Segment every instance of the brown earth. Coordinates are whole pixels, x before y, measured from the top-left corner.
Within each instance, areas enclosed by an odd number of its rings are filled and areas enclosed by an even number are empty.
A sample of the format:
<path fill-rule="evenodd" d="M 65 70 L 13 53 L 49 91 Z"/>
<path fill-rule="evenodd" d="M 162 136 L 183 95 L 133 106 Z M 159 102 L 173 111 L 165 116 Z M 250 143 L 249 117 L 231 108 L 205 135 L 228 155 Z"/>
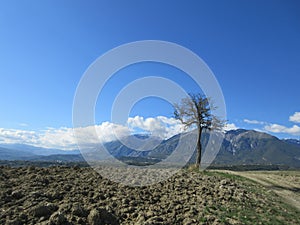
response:
<path fill-rule="evenodd" d="M 60 167 L 40 168 L 31 166 L 15 168 L 0 166 L 0 224 L 9 224 L 13 225 L 22 224 L 186 224 L 300 224 L 300 217 L 298 211 L 286 204 L 282 203 L 278 197 L 270 193 L 251 181 L 238 178 L 234 176 L 213 172 L 202 172 L 183 170 L 165 181 L 150 186 L 138 187 L 132 187 L 113 182 L 102 177 L 90 168 L 70 167 Z"/>

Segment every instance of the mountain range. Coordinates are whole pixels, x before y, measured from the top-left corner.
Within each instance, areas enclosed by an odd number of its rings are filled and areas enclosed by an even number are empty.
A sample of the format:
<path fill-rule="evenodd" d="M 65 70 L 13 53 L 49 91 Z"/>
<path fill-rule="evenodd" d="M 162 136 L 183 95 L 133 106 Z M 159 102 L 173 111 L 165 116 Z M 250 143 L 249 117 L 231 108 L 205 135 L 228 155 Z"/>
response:
<path fill-rule="evenodd" d="M 247 130 L 239 129 L 237 130 L 232 130 L 227 132 L 221 149 L 214 162 L 215 164 L 228 165 L 249 165 L 253 164 L 266 165 L 284 165 L 290 167 L 296 168 L 300 168 L 300 145 L 293 144 L 297 140 L 291 141 L 281 140 L 274 136 L 264 133 L 252 130 Z"/>
<path fill-rule="evenodd" d="M 291 168 L 300 168 L 300 141 L 295 139 L 285 139 L 281 140 L 274 136 L 261 132 L 250 130 L 239 129 L 226 132 L 220 150 L 211 165 L 231 165 L 283 165 Z M 173 152 L 180 140 L 181 135 L 176 135 L 166 140 L 160 140 L 156 138 L 149 139 L 143 147 L 139 140 L 150 138 L 146 135 L 127 136 L 125 140 L 112 141 L 104 144 L 109 153 L 119 160 L 129 164 L 153 164 L 167 158 Z M 28 145 L 16 144 L 0 144 L 0 160 L 17 160 L 40 161 L 78 162 L 84 160 L 79 150 L 66 151 L 58 149 L 51 149 L 36 147 Z M 202 143 L 205 149 L 210 134 L 205 132 L 202 136 Z M 192 163 L 195 159 L 196 154 L 194 153 L 189 162 Z M 149 148 L 154 150 L 146 150 Z M 151 147 L 156 146 L 155 149 Z M 133 150 L 138 148 L 140 150 Z M 97 146 L 93 149 L 96 150 Z"/>
<path fill-rule="evenodd" d="M 69 158 L 73 157 L 71 156 L 81 156 L 80 152 L 79 150 L 72 150 L 68 151 L 59 149 L 47 148 L 38 147 L 30 145 L 22 144 L 0 144 L 0 160 L 33 160 L 37 161 L 40 160 L 44 161 L 49 160 L 60 160 L 56 158 L 62 158 L 65 160 L 69 161 Z M 82 156 L 81 159 L 82 160 L 83 160 Z"/>

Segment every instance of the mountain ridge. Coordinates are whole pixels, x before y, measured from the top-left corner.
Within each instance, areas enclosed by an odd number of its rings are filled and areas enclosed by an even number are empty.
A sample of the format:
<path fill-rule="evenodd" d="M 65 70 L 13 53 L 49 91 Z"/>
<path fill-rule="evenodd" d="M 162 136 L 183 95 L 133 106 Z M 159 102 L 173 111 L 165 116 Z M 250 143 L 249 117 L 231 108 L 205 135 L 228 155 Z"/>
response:
<path fill-rule="evenodd" d="M 297 141 L 285 140 L 281 140 L 276 137 L 269 134 L 252 130 L 239 129 L 227 131 L 220 150 L 213 162 L 212 165 L 285 165 L 294 168 L 300 168 L 300 146 Z M 129 148 L 120 140 L 106 143 L 104 145 L 111 155 L 120 160 L 126 163 L 133 164 L 138 161 L 147 163 L 154 164 L 167 158 L 173 152 L 177 145 L 181 136 L 182 135 L 178 134 L 166 140 L 158 140 L 158 138 L 149 139 L 150 146 L 157 146 L 152 150 L 147 150 L 147 143 L 143 147 L 141 151 Z M 31 148 L 28 145 L 24 151 L 18 149 L 14 150 L 0 145 L 0 160 L 11 160 L 56 161 L 85 161 L 79 151 L 65 151 L 56 149 L 53 154 L 49 154 L 50 150 L 36 147 Z M 135 137 L 127 137 L 125 142 L 138 146 L 135 142 L 136 138 L 144 141 L 150 137 L 146 135 L 141 136 L 135 135 Z M 205 149 L 210 133 L 204 133 L 202 139 L 203 149 Z M 195 151 L 190 160 L 191 164 L 195 159 Z M 40 152 L 45 149 L 47 152 Z M 157 141 L 162 142 L 157 145 Z M 98 148 L 96 146 L 94 150 Z"/>

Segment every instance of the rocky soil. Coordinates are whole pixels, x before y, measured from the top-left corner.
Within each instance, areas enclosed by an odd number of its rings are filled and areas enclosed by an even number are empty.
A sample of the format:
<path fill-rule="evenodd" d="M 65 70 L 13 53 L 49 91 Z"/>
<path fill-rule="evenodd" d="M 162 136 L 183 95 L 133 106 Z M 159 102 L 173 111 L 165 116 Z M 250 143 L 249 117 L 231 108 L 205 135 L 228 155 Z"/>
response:
<path fill-rule="evenodd" d="M 91 168 L 69 167 L 59 167 L 41 168 L 32 166 L 26 167 L 13 168 L 6 166 L 0 166 L 0 224 L 89 224 L 93 225 L 102 224 L 224 224 L 300 224 L 300 216 L 299 211 L 285 204 L 273 193 L 267 191 L 263 187 L 244 178 L 239 178 L 231 175 L 214 172 L 202 172 L 183 170 L 165 181 L 148 186 L 142 187 L 125 186 L 103 178 Z"/>

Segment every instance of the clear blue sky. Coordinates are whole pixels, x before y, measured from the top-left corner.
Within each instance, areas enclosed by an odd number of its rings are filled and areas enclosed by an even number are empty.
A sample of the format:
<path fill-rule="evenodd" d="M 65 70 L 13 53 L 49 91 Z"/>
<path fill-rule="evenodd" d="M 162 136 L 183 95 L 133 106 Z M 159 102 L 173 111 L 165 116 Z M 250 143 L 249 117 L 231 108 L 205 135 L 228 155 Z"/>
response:
<path fill-rule="evenodd" d="M 78 83 L 85 70 L 96 58 L 113 48 L 128 42 L 152 39 L 174 42 L 188 48 L 200 56 L 208 65 L 214 73 L 222 88 L 227 106 L 227 119 L 238 127 L 265 130 L 264 126 L 280 125 L 283 132 L 274 134 L 281 137 L 299 137 L 300 133 L 287 130 L 300 122 L 289 121 L 289 117 L 300 111 L 299 85 L 300 81 L 300 1 L 295 1 L 173 1 L 20 1 L 11 1 L 1 1 L 0 6 L 0 128 L 38 130 L 54 127 L 72 127 L 72 106 L 74 94 Z M 114 79 L 104 95 L 108 102 L 102 103 L 108 105 L 122 85 L 142 75 L 142 71 L 147 71 L 146 75 L 157 75 L 154 73 L 176 74 L 180 77 L 180 71 L 167 72 L 163 66 L 146 64 L 136 68 L 128 68 L 127 74 L 133 75 L 122 80 Z M 133 114 L 147 117 L 161 115 L 170 117 L 172 114 L 170 105 L 152 99 L 139 103 L 133 110 Z M 97 109 L 97 123 L 109 120 L 109 111 Z M 176 81 L 192 92 L 196 90 L 191 81 L 178 78 Z"/>

